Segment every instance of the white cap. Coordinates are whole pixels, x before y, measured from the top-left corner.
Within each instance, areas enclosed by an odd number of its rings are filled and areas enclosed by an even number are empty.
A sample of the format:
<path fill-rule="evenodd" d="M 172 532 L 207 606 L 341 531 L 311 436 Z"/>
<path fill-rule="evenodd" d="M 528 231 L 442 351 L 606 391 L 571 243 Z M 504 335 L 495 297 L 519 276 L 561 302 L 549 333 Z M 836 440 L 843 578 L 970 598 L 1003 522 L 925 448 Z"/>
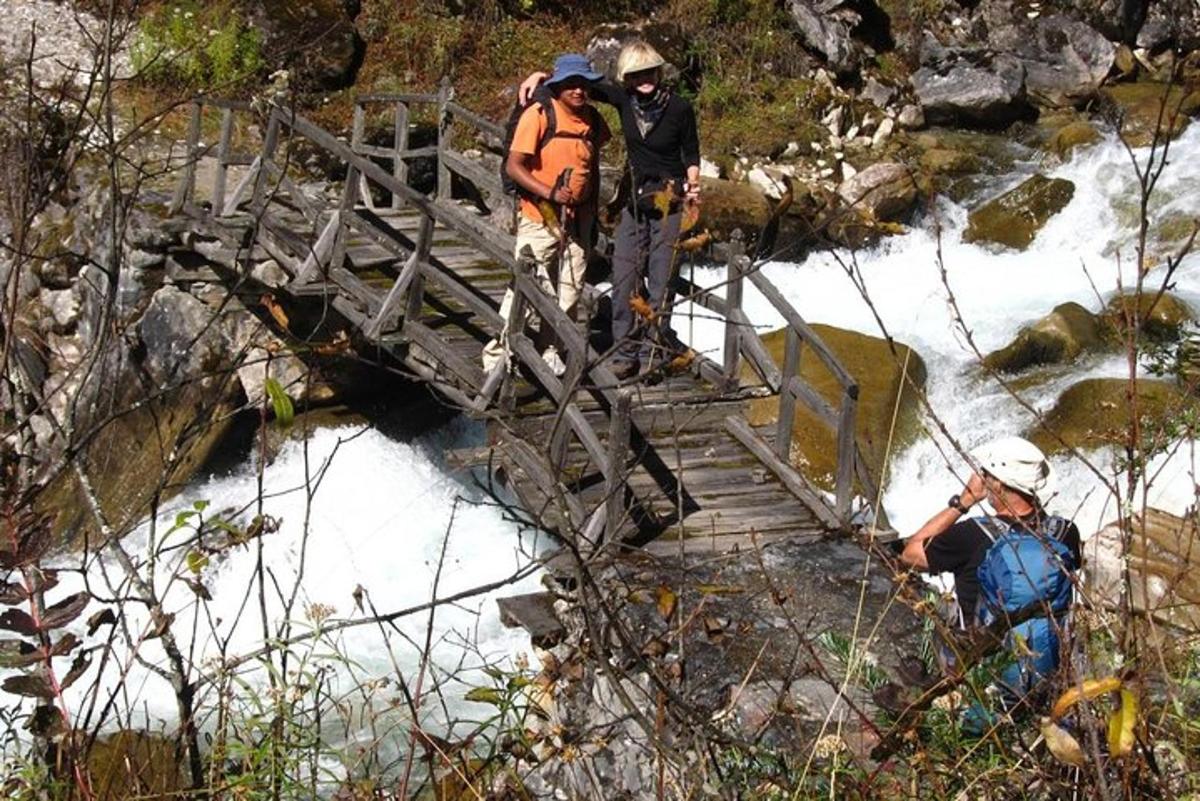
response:
<path fill-rule="evenodd" d="M 1044 453 L 1032 443 L 1020 437 L 1013 436 L 993 440 L 973 450 L 970 455 L 980 470 L 985 471 L 1007 486 L 1033 496 L 1044 502 L 1053 494 L 1055 482 L 1054 472 Z"/>

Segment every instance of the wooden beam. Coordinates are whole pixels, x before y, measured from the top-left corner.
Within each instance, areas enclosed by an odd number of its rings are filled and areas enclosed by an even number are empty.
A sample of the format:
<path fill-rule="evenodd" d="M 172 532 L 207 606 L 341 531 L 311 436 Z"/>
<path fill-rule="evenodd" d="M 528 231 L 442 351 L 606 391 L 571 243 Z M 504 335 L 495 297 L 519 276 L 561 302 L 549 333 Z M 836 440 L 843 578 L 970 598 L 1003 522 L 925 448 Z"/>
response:
<path fill-rule="evenodd" d="M 222 114 L 216 160 L 217 165 L 210 208 L 213 215 L 219 216 L 223 214 L 225 203 L 225 195 L 227 175 L 227 166 L 233 126 L 233 110 L 229 108 L 224 108 Z"/>
<path fill-rule="evenodd" d="M 446 108 L 450 113 L 475 127 L 482 132 L 503 140 L 504 132 L 503 126 L 468 109 L 453 101 L 446 102 Z"/>
<path fill-rule="evenodd" d="M 201 129 L 202 117 L 202 105 L 198 102 L 193 102 L 190 117 L 185 149 L 185 162 L 182 176 L 175 192 L 170 208 L 171 214 L 177 214 L 181 212 L 186 204 L 190 202 L 194 194 L 196 163 L 199 157 L 197 151 Z"/>
<path fill-rule="evenodd" d="M 471 396 L 476 395 L 483 383 L 483 376 L 481 368 L 465 359 L 443 342 L 436 332 L 416 320 L 406 319 L 401 330 L 403 336 L 420 347 L 456 375 L 466 384 Z"/>
<path fill-rule="evenodd" d="M 727 276 L 726 299 L 727 317 L 725 326 L 723 360 L 727 389 L 736 387 L 740 384 L 739 365 L 741 334 L 741 326 L 729 318 L 733 312 L 741 310 L 743 277 L 749 262 L 741 253 L 741 242 L 736 240 L 732 243 L 735 253 L 727 263 Z"/>
<path fill-rule="evenodd" d="M 393 178 L 401 184 L 407 184 L 408 166 L 403 155 L 408 148 L 409 130 L 409 110 L 406 102 L 400 101 L 395 104 L 394 114 L 393 159 Z M 391 209 L 399 209 L 403 204 L 403 197 L 392 192 Z"/>
<path fill-rule="evenodd" d="M 396 280 L 391 287 L 370 324 L 364 332 L 368 339 L 377 339 L 384 326 L 389 323 L 400 310 L 400 302 L 420 269 L 421 262 L 427 259 L 433 238 L 433 222 L 431 218 L 423 216 L 420 228 L 417 235 L 416 247 L 412 252 Z"/>
<path fill-rule="evenodd" d="M 256 184 L 258 179 L 258 174 L 261 168 L 261 155 L 252 162 L 248 171 L 236 185 L 233 192 L 226 200 L 223 208 L 220 212 L 221 216 L 229 216 L 235 214 L 247 189 Z"/>
<path fill-rule="evenodd" d="M 817 489 L 810 484 L 805 477 L 789 464 L 779 459 L 769 445 L 760 438 L 743 417 L 731 415 L 725 419 L 725 428 L 767 467 L 772 470 L 782 483 L 816 515 L 821 522 L 832 530 L 839 530 L 844 527 L 842 521 Z"/>
<path fill-rule="evenodd" d="M 800 316 L 778 289 L 759 271 L 754 271 L 749 274 L 749 279 L 754 285 L 785 319 L 801 336 L 844 388 L 848 390 L 852 387 L 857 394 L 857 384 L 837 358 L 816 333 Z"/>
<path fill-rule="evenodd" d="M 438 90 L 437 145 L 437 185 L 436 196 L 438 200 L 448 201 L 452 198 L 450 169 L 444 157 L 451 144 L 452 130 L 452 119 L 448 107 L 452 91 L 448 78 L 443 78 Z"/>
<path fill-rule="evenodd" d="M 405 103 L 409 104 L 420 103 L 435 103 L 438 99 L 437 94 L 425 93 L 365 93 L 355 96 L 355 102 L 360 104 L 373 103 Z"/>
<path fill-rule="evenodd" d="M 441 153 L 440 157 L 451 170 L 469 181 L 482 191 L 490 196 L 495 196 L 503 193 L 503 188 L 499 177 L 494 171 L 475 161 L 467 158 L 453 149 L 447 149 Z"/>
<path fill-rule="evenodd" d="M 282 121 L 285 116 L 295 117 L 294 113 L 290 115 L 277 107 L 272 112 L 264 139 L 263 149 L 260 158 L 260 168 L 257 172 L 250 206 L 253 213 L 257 215 L 264 209 L 266 200 L 267 171 L 261 168 L 264 164 L 272 162 L 278 143 Z"/>
<path fill-rule="evenodd" d="M 320 235 L 304 260 L 292 283 L 297 284 L 304 284 L 311 280 L 321 269 L 325 264 L 332 250 L 340 229 L 340 211 L 334 211 Z"/>
<path fill-rule="evenodd" d="M 606 538 L 610 542 L 618 541 L 621 527 L 625 520 L 625 464 L 629 450 L 631 422 L 632 391 L 628 388 L 621 388 L 618 392 L 611 414 L 608 438 L 608 470 L 605 475 Z"/>
<path fill-rule="evenodd" d="M 732 323 L 739 328 L 739 344 L 742 352 L 765 383 L 774 392 L 779 392 L 782 385 L 782 375 L 774 360 L 758 335 L 757 331 L 743 310 L 737 309 L 730 313 L 727 324 Z"/>
<path fill-rule="evenodd" d="M 853 492 L 853 484 L 857 451 L 855 433 L 857 399 L 848 392 L 843 396 L 837 430 L 837 461 L 835 485 L 835 510 L 840 519 L 848 520 Z"/>
<path fill-rule="evenodd" d="M 786 335 L 784 364 L 782 374 L 782 385 L 788 389 L 780 392 L 775 444 L 775 453 L 785 461 L 790 461 L 790 451 L 794 421 L 796 395 L 791 391 L 790 384 L 792 379 L 798 377 L 801 351 L 801 341 L 794 329 L 789 328 Z"/>

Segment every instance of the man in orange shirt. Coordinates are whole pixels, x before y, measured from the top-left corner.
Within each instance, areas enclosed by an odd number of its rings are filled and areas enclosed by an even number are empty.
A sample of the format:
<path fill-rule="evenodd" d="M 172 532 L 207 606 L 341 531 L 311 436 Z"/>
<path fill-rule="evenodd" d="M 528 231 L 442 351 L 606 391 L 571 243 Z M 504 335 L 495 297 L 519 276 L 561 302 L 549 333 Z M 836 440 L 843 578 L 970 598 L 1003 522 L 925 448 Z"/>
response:
<path fill-rule="evenodd" d="M 558 57 L 553 75 L 544 83 L 554 96 L 547 101 L 531 103 L 518 120 L 506 162 L 506 173 L 518 187 L 519 209 L 515 248 L 518 259 L 526 247 L 533 253 L 536 280 L 572 319 L 582 290 L 597 208 L 599 149 L 610 137 L 610 131 L 597 111 L 588 103 L 588 86 L 601 79 L 583 55 L 568 54 Z M 557 376 L 566 370 L 551 331 L 541 331 L 536 318 L 530 315 L 526 323 L 538 330 L 534 340 L 542 351 L 543 358 Z M 506 331 L 485 345 L 482 356 L 484 368 L 489 371 L 507 356 Z M 553 222 L 545 219 L 539 206 L 549 202 L 562 229 L 555 232 Z M 512 289 L 506 292 L 499 312 L 506 321 L 513 296 Z"/>

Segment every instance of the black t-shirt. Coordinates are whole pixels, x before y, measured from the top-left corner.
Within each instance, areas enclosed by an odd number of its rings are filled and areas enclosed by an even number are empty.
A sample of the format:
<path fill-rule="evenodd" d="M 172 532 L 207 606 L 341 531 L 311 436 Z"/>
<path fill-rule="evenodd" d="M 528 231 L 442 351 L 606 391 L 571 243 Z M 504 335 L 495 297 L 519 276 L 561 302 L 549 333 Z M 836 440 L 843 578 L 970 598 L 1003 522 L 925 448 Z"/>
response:
<path fill-rule="evenodd" d="M 590 87 L 593 97 L 618 109 L 630 164 L 637 179 L 652 178 L 674 179 L 681 190 L 687 166 L 699 166 L 700 158 L 697 125 L 694 109 L 688 101 L 676 94 L 671 95 L 660 120 L 643 136 L 639 130 L 631 96 L 622 85 L 607 80 L 598 82 Z"/>
<path fill-rule="evenodd" d="M 953 572 L 955 592 L 964 620 L 968 626 L 973 624 L 980 591 L 977 569 L 993 541 L 992 537 L 1003 531 L 1005 525 L 1015 522 L 1007 518 L 996 518 L 991 536 L 985 531 L 981 521 L 972 518 L 960 520 L 943 533 L 927 541 L 925 551 L 929 573 Z M 1065 528 L 1057 536 L 1069 550 L 1074 560 L 1073 570 L 1082 564 L 1080 534 L 1074 523 L 1065 521 Z"/>

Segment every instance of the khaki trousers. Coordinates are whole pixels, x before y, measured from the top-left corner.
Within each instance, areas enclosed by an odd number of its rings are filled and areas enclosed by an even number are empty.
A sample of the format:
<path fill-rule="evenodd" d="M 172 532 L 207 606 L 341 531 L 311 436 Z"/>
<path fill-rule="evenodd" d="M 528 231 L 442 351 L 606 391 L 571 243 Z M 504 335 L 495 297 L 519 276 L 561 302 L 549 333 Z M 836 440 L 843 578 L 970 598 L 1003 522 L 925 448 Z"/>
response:
<path fill-rule="evenodd" d="M 561 243 L 543 223 L 535 222 L 519 213 L 514 254 L 519 259 L 524 248 L 528 246 L 533 255 L 535 267 L 533 275 L 536 282 L 546 294 L 557 299 L 558 305 L 574 322 L 576 308 L 583 289 L 587 263 L 588 247 L 594 217 L 590 211 L 577 209 L 568 225 L 566 243 Z M 507 319 L 515 296 L 511 287 L 505 293 L 498 313 L 506 324 L 499 337 L 488 342 L 481 351 L 484 370 L 489 372 L 503 359 L 507 359 Z M 525 315 L 525 326 L 535 333 L 534 340 L 539 351 L 554 350 L 558 347 L 551 330 L 541 331 L 540 320 L 527 303 Z"/>

